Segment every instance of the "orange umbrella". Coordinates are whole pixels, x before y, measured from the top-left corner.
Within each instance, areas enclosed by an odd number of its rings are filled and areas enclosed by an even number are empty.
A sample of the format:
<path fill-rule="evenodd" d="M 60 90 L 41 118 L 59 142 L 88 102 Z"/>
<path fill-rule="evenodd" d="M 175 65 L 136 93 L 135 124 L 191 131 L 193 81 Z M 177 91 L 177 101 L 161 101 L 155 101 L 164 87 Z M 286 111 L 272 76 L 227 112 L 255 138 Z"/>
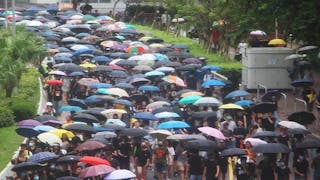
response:
<path fill-rule="evenodd" d="M 162 78 L 163 80 L 173 84 L 176 84 L 177 86 L 186 87 L 186 85 L 184 81 L 180 78 L 176 76 L 170 75 L 168 76 L 166 76 Z"/>

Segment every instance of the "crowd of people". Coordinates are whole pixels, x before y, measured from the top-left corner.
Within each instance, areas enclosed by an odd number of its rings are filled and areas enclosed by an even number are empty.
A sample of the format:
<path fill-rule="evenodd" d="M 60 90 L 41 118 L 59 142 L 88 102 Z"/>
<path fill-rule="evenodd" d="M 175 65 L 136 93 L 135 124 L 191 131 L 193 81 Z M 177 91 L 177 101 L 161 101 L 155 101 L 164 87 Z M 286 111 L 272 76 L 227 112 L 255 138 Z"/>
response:
<path fill-rule="evenodd" d="M 215 79 L 214 72 L 222 69 L 216 66 L 206 65 L 205 58 L 195 57 L 188 53 L 188 47 L 181 45 L 164 45 L 162 39 L 154 37 L 145 37 L 136 31 L 132 25 L 114 21 L 106 16 L 91 17 L 70 10 L 56 13 L 55 17 L 48 13 L 36 14 L 33 18 L 42 22 L 42 26 L 29 26 L 26 21 L 26 28 L 37 33 L 46 40 L 45 46 L 50 54 L 44 60 L 39 68 L 47 98 L 47 103 L 42 115 L 19 125 L 17 133 L 28 138 L 20 147 L 18 155 L 13 160 L 15 175 L 7 179 L 38 179 L 42 180 L 59 179 L 111 179 L 112 173 L 124 169 L 134 172 L 135 176 L 121 176 L 116 179 L 157 179 L 206 180 L 223 179 L 267 179 L 289 179 L 292 175 L 297 179 L 320 179 L 320 155 L 313 150 L 319 147 L 319 140 L 310 134 L 307 128 L 309 123 L 300 124 L 293 121 L 281 121 L 291 123 L 282 123 L 277 120 L 277 111 L 278 91 L 273 91 L 265 95 L 262 103 L 258 102 L 252 94 L 242 90 L 229 90 L 227 82 Z M 99 171 L 90 174 L 91 170 L 100 165 L 106 165 L 103 172 Z M 309 173 L 309 163 L 314 171 Z M 153 169 L 154 174 L 150 175 L 149 169 Z"/>

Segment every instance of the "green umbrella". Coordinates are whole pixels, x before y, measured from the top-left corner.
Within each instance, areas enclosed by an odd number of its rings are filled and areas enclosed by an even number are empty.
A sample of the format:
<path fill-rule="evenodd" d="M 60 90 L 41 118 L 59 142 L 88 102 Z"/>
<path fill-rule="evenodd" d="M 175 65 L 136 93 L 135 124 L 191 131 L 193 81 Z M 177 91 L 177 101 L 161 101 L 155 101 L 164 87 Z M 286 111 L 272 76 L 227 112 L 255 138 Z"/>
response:
<path fill-rule="evenodd" d="M 201 98 L 201 96 L 185 96 L 187 97 L 183 97 L 183 98 L 179 100 L 179 104 L 192 104 Z"/>
<path fill-rule="evenodd" d="M 97 18 L 91 15 L 84 15 L 82 20 L 85 21 L 93 21 L 97 20 Z"/>
<path fill-rule="evenodd" d="M 127 24 L 126 27 L 127 28 L 135 29 L 135 26 L 131 24 Z"/>

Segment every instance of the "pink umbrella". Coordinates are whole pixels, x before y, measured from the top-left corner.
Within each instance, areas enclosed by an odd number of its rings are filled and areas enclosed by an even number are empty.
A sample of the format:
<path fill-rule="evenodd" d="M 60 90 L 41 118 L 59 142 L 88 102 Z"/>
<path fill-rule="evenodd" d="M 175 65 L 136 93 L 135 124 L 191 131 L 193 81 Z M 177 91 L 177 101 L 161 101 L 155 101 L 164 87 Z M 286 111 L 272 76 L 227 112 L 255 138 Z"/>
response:
<path fill-rule="evenodd" d="M 258 138 L 247 138 L 243 141 L 246 143 L 246 142 L 250 142 L 252 146 L 256 146 L 262 144 L 267 144 L 267 142 L 262 140 Z"/>
<path fill-rule="evenodd" d="M 49 72 L 49 74 L 54 75 L 66 76 L 66 73 L 62 71 L 56 70 Z"/>
<path fill-rule="evenodd" d="M 218 139 L 226 139 L 226 138 L 223 134 L 222 132 L 217 129 L 210 127 L 202 127 L 198 128 L 199 131 L 210 136 L 214 137 Z"/>
<path fill-rule="evenodd" d="M 97 176 L 107 174 L 115 170 L 113 167 L 107 165 L 101 164 L 102 165 L 97 165 L 88 167 L 82 170 L 80 174 L 81 179 L 82 178 L 85 178 Z"/>

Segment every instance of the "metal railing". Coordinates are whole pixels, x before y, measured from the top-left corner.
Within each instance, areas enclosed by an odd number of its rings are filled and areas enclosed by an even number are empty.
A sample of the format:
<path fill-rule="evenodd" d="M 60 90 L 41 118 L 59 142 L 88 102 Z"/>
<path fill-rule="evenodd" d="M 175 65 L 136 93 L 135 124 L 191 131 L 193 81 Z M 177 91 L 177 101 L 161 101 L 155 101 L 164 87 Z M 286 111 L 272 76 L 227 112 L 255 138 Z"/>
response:
<path fill-rule="evenodd" d="M 260 87 L 262 87 L 263 88 L 265 92 L 263 93 L 267 93 L 268 89 L 267 86 L 264 85 L 260 83 L 256 83 L 257 85 L 257 100 L 260 100 Z"/>
<path fill-rule="evenodd" d="M 304 105 L 304 110 L 307 111 L 307 102 L 304 100 L 297 98 L 295 98 L 294 107 L 295 112 L 297 109 L 297 103 L 303 103 Z"/>

